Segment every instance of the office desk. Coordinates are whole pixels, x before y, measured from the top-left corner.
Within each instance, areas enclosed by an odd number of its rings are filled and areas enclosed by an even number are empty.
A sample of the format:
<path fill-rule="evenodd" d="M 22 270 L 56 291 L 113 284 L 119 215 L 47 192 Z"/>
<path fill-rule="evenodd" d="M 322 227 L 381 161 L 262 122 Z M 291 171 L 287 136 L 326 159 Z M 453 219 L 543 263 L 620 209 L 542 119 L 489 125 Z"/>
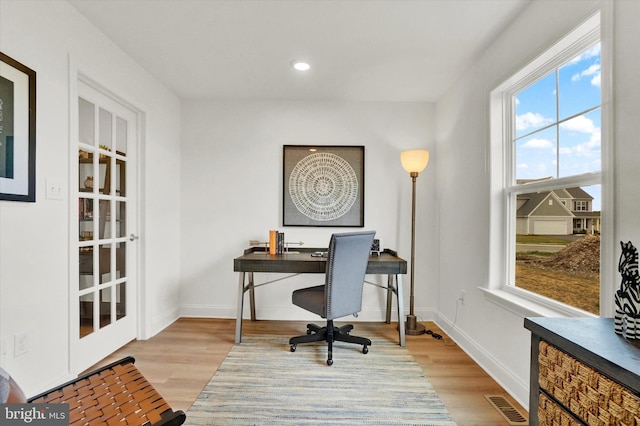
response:
<path fill-rule="evenodd" d="M 235 342 L 241 342 L 244 295 L 248 290 L 250 298 L 251 321 L 256 321 L 255 306 L 255 288 L 286 279 L 299 274 L 317 273 L 325 274 L 327 257 L 312 257 L 311 253 L 318 251 L 327 251 L 327 249 L 309 248 L 300 248 L 288 253 L 277 255 L 271 255 L 265 252 L 263 248 L 252 247 L 244 251 L 243 255 L 234 259 L 234 271 L 239 273 L 239 279 Z M 387 275 L 387 283 L 386 287 L 365 280 L 365 283 L 381 287 L 387 291 L 386 323 L 391 323 L 392 293 L 396 295 L 398 318 L 399 342 L 400 346 L 405 346 L 404 313 L 402 291 L 402 279 L 401 274 L 406 274 L 407 268 L 407 263 L 404 259 L 397 257 L 397 253 L 386 248 L 379 256 L 375 255 L 370 255 L 366 273 L 371 274 Z M 288 273 L 292 275 L 257 284 L 254 280 L 254 272 L 271 273 Z"/>

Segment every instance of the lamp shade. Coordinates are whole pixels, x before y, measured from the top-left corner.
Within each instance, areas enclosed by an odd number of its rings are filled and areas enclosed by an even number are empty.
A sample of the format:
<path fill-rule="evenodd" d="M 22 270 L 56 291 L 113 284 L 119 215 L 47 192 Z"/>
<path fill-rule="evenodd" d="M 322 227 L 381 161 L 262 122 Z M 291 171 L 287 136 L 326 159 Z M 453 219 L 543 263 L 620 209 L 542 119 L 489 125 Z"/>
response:
<path fill-rule="evenodd" d="M 429 151 L 420 149 L 401 151 L 401 162 L 403 167 L 406 171 L 410 173 L 414 172 L 418 173 L 422 171 L 427 167 L 429 160 Z"/>

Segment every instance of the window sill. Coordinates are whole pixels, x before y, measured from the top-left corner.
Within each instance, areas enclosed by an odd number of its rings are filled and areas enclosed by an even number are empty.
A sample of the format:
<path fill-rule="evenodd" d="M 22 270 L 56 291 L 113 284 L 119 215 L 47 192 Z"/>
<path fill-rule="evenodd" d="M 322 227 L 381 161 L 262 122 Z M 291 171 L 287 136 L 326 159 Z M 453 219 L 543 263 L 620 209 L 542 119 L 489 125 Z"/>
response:
<path fill-rule="evenodd" d="M 527 297 L 523 294 L 517 291 L 509 291 L 502 289 L 490 289 L 478 287 L 484 294 L 486 299 L 500 307 L 522 317 L 573 317 L 596 316 L 590 313 L 565 305 L 558 304 L 541 300 L 535 300 L 535 296 Z"/>

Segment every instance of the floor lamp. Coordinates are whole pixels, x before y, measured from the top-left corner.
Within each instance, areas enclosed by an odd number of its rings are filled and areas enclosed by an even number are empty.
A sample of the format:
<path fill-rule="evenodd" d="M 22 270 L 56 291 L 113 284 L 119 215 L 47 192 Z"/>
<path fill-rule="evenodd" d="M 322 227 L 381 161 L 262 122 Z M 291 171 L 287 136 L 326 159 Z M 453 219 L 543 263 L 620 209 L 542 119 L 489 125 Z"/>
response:
<path fill-rule="evenodd" d="M 419 173 L 425 169 L 429 161 L 429 150 L 414 149 L 401 152 L 401 162 L 404 169 L 409 173 L 412 180 L 412 214 L 411 237 L 410 284 L 410 312 L 406 319 L 405 329 L 406 335 L 419 335 L 425 333 L 425 329 L 424 325 L 417 323 L 416 317 L 414 313 L 414 287 L 415 283 L 414 279 L 415 259 L 415 221 L 416 199 L 416 181 Z"/>

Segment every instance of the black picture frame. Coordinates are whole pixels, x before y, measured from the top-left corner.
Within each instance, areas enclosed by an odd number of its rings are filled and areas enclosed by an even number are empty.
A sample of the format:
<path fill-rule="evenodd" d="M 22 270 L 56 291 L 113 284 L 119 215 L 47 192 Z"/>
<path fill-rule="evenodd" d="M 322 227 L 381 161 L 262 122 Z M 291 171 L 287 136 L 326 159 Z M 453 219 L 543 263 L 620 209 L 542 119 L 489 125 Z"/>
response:
<path fill-rule="evenodd" d="M 340 227 L 364 227 L 364 199 L 365 191 L 364 146 L 314 145 L 283 145 L 283 226 Z"/>
<path fill-rule="evenodd" d="M 36 72 L 23 64 L 0 52 L 0 200 L 30 202 L 36 202 L 36 183 L 35 179 L 36 161 Z"/>

